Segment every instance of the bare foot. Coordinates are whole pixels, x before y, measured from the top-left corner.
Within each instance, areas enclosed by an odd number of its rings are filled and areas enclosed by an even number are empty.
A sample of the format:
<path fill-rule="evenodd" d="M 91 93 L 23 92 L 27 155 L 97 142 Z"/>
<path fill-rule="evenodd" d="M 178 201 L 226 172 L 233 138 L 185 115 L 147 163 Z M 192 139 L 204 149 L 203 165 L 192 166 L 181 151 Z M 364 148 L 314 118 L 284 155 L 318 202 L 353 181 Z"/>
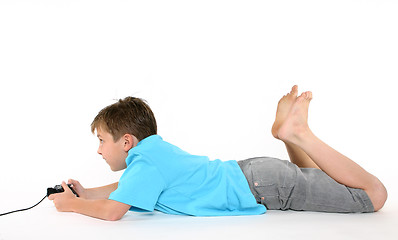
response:
<path fill-rule="evenodd" d="M 312 98 L 312 92 L 303 92 L 299 97 L 297 97 L 283 123 L 280 127 L 277 133 L 278 139 L 296 144 L 305 134 L 311 133 L 308 124 L 308 110 L 310 102 Z"/>
<path fill-rule="evenodd" d="M 275 121 L 272 127 L 272 134 L 275 138 L 279 139 L 278 134 L 278 132 L 281 126 L 284 122 L 287 116 L 291 109 L 291 108 L 297 97 L 298 91 L 298 86 L 296 85 L 295 84 L 292 88 L 291 92 L 281 98 L 278 104 Z"/>

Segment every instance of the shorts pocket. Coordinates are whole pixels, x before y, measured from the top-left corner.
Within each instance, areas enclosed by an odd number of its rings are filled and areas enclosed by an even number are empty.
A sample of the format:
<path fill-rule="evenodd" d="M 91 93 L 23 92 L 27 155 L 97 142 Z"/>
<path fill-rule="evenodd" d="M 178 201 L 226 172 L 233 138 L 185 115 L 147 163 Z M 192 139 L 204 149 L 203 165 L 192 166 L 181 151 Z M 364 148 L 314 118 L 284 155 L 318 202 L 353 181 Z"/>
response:
<path fill-rule="evenodd" d="M 296 166 L 290 162 L 272 158 L 261 158 L 251 163 L 251 167 L 253 180 L 253 187 L 260 199 L 261 204 L 265 205 L 267 209 L 274 210 L 276 209 L 281 210 L 289 209 L 291 202 L 290 196 L 294 188 L 297 176 Z"/>
<path fill-rule="evenodd" d="M 274 184 L 270 185 L 261 185 L 261 182 L 259 185 L 254 187 L 260 199 L 260 203 L 264 205 L 265 205 L 268 210 L 279 210 L 283 207 L 280 200 L 280 197 L 277 185 Z"/>

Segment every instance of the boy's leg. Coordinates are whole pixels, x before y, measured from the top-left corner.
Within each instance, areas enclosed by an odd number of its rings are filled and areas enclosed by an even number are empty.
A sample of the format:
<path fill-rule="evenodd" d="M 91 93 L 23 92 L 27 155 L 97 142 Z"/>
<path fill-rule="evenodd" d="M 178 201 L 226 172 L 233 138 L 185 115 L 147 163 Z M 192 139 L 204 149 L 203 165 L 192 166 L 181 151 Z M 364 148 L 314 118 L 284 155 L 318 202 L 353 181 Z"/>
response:
<path fill-rule="evenodd" d="M 276 133 L 277 138 L 288 144 L 296 146 L 306 153 L 318 167 L 336 181 L 349 187 L 362 189 L 367 193 L 373 204 L 375 211 L 381 209 L 387 198 L 387 192 L 383 184 L 377 178 L 366 171 L 357 164 L 345 156 L 335 150 L 323 142 L 313 134 L 308 125 L 308 109 L 312 94 L 311 92 L 305 92 L 295 100 L 288 114 Z"/>
<path fill-rule="evenodd" d="M 298 167 L 303 168 L 316 168 L 321 169 L 316 164 L 302 149 L 295 145 L 290 143 L 285 142 L 285 145 L 290 159 L 292 163 L 296 164 Z"/>
<path fill-rule="evenodd" d="M 282 97 L 278 103 L 275 122 L 272 127 L 272 133 L 275 138 L 279 139 L 278 134 L 279 129 L 284 122 L 297 97 L 298 93 L 298 86 L 296 85 L 292 87 L 291 92 Z M 285 141 L 285 145 L 291 162 L 295 164 L 301 168 L 319 168 L 309 156 L 300 148 L 294 144 Z"/>

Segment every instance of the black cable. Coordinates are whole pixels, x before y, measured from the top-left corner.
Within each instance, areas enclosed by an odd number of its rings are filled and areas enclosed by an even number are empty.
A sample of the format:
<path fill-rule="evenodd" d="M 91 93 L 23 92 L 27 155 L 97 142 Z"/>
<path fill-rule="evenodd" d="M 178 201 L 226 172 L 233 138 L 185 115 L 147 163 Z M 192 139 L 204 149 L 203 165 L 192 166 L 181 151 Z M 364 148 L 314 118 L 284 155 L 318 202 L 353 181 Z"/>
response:
<path fill-rule="evenodd" d="M 0 216 L 2 216 L 13 213 L 23 211 L 28 210 L 36 206 L 42 202 L 47 196 L 47 194 L 45 197 L 36 204 L 34 206 L 27 208 L 13 211 L 5 213 L 0 214 Z"/>

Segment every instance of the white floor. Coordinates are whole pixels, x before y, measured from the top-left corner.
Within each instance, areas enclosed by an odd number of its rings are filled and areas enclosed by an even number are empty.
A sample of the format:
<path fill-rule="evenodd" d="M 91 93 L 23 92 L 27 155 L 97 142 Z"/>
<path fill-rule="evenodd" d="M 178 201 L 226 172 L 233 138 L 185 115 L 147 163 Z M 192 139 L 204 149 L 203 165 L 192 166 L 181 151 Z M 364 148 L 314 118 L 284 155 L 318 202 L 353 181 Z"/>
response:
<path fill-rule="evenodd" d="M 390 198 L 383 210 L 372 214 L 339 214 L 285 211 L 268 211 L 265 215 L 255 216 L 229 217 L 194 217 L 167 215 L 162 213 L 145 214 L 129 212 L 123 219 L 117 222 L 108 222 L 72 213 L 61 213 L 57 212 L 51 202 L 46 200 L 34 209 L 0 217 L 0 240 L 25 239 L 128 239 L 307 239 L 359 239 L 363 240 L 370 239 L 390 240 L 398 238 L 397 224 L 398 216 L 398 202 Z"/>

